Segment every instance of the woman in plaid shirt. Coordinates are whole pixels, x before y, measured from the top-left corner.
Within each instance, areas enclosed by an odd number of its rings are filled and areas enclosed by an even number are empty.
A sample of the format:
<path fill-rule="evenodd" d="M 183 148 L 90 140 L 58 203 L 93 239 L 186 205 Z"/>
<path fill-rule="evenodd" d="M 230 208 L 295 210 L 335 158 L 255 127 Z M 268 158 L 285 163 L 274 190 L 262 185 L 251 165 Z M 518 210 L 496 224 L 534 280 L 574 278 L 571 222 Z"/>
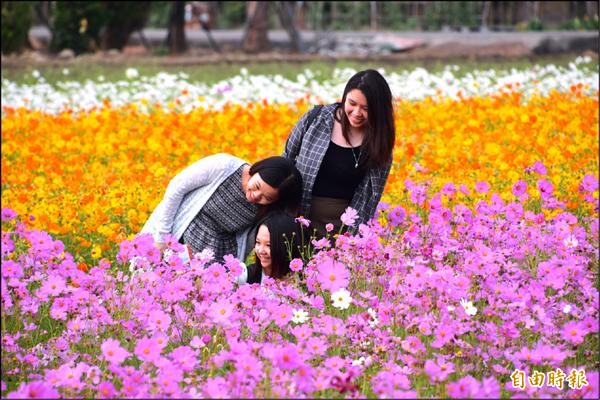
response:
<path fill-rule="evenodd" d="M 341 102 L 323 106 L 315 118 L 312 110 L 303 115 L 293 129 L 287 140 L 283 156 L 295 160 L 303 179 L 303 190 L 300 213 L 311 221 L 311 225 L 321 237 L 326 235 L 328 224 L 332 224 L 334 233 L 341 228 L 340 217 L 348 206 L 356 210 L 358 214 L 354 226 L 368 222 L 373 216 L 384 189 L 392 162 L 395 133 L 392 96 L 388 83 L 378 71 L 369 69 L 356 73 L 346 84 Z"/>

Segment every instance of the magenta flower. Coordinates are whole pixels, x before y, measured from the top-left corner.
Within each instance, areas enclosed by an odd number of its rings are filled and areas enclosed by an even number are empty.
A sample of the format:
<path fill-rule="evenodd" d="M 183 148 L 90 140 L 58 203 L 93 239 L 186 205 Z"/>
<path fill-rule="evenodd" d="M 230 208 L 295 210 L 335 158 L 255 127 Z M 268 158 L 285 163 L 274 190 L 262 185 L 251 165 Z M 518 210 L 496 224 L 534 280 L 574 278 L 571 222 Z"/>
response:
<path fill-rule="evenodd" d="M 453 325 L 446 323 L 440 323 L 434 332 L 435 338 L 433 342 L 431 343 L 431 347 L 440 348 L 451 341 L 455 334 L 455 328 Z"/>
<path fill-rule="evenodd" d="M 102 381 L 97 387 L 97 393 L 99 398 L 104 398 L 108 399 L 111 398 L 115 398 L 116 390 L 116 389 L 113 384 L 109 381 Z"/>
<path fill-rule="evenodd" d="M 544 179 L 539 179 L 537 183 L 537 186 L 540 193 L 541 198 L 545 200 L 550 198 L 552 195 L 554 187 L 553 186 L 550 182 Z"/>
<path fill-rule="evenodd" d="M 580 322 L 576 321 L 569 321 L 563 326 L 562 331 L 562 335 L 560 335 L 574 345 L 578 345 L 583 343 L 586 332 L 586 327 L 582 326 Z"/>
<path fill-rule="evenodd" d="M 171 323 L 171 317 L 160 309 L 154 309 L 149 314 L 148 321 L 148 326 L 151 331 L 157 330 L 162 331 L 166 331 L 169 327 Z"/>
<path fill-rule="evenodd" d="M 53 388 L 51 384 L 45 382 L 39 381 L 32 381 L 30 382 L 21 382 L 17 390 L 12 392 L 8 393 L 6 397 L 10 399 L 36 398 L 43 399 L 53 398 L 57 398 L 61 397 L 58 392 Z"/>
<path fill-rule="evenodd" d="M 49 275 L 47 279 L 42 286 L 39 291 L 40 294 L 53 296 L 57 296 L 61 294 L 66 288 L 65 280 L 61 277 L 56 275 Z"/>
<path fill-rule="evenodd" d="M 296 258 L 290 261 L 290 270 L 294 272 L 296 272 L 300 271 L 303 267 L 303 262 L 301 259 L 297 258 Z"/>
<path fill-rule="evenodd" d="M 275 355 L 274 364 L 279 368 L 286 370 L 290 370 L 296 368 L 300 363 L 301 361 L 296 344 L 289 343 L 282 348 L 276 350 Z"/>
<path fill-rule="evenodd" d="M 435 363 L 430 360 L 426 360 L 424 366 L 424 371 L 428 374 L 429 378 L 432 383 L 445 381 L 450 373 L 454 372 L 454 364 L 445 361 L 443 357 L 438 357 Z"/>
<path fill-rule="evenodd" d="M 143 338 L 137 341 L 135 348 L 134 353 L 140 360 L 145 361 L 152 362 L 158 359 L 162 350 L 162 349 L 157 342 L 157 340 L 152 338 Z"/>
<path fill-rule="evenodd" d="M 112 364 L 119 365 L 126 359 L 130 356 L 129 352 L 120 346 L 120 341 L 113 339 L 106 339 L 101 346 L 101 350 L 104 357 L 108 362 Z"/>
<path fill-rule="evenodd" d="M 444 195 L 449 197 L 455 194 L 457 190 L 455 185 L 451 182 L 448 182 L 443 185 L 441 192 Z"/>
<path fill-rule="evenodd" d="M 404 208 L 400 206 L 397 206 L 393 208 L 388 212 L 388 221 L 391 227 L 395 227 L 403 223 L 406 218 L 406 212 Z"/>
<path fill-rule="evenodd" d="M 350 274 L 345 265 L 330 258 L 328 258 L 318 266 L 318 276 L 317 278 L 322 290 L 328 290 L 332 292 L 337 291 L 338 289 L 347 287 Z"/>
<path fill-rule="evenodd" d="M 1 219 L 3 222 L 7 222 L 17 217 L 17 214 L 13 209 L 5 207 L 6 208 L 2 208 L 1 213 Z"/>
<path fill-rule="evenodd" d="M 401 347 L 406 351 L 412 354 L 419 353 L 423 353 L 427 350 L 426 349 L 421 340 L 416 336 L 411 335 L 402 341 Z"/>
<path fill-rule="evenodd" d="M 455 382 L 448 383 L 446 387 L 448 396 L 452 398 L 458 398 L 462 399 L 475 397 L 475 395 L 479 392 L 479 388 L 480 384 L 476 379 L 469 375 L 468 375 Z"/>
<path fill-rule="evenodd" d="M 181 368 L 184 371 L 188 372 L 193 370 L 198 362 L 196 353 L 193 349 L 188 346 L 179 346 L 172 351 L 169 355 L 171 359 L 177 363 Z"/>
<path fill-rule="evenodd" d="M 230 321 L 229 320 L 234 310 L 234 306 L 227 300 L 220 300 L 210 308 L 209 314 L 212 319 L 215 323 L 221 324 L 228 327 Z"/>
<path fill-rule="evenodd" d="M 358 212 L 354 209 L 350 207 L 345 208 L 345 212 L 341 215 L 340 219 L 344 225 L 348 226 L 352 226 L 355 224 L 356 220 L 358 217 Z"/>
<path fill-rule="evenodd" d="M 514 184 L 512 188 L 512 192 L 516 197 L 520 197 L 527 193 L 527 184 L 524 180 L 519 180 Z"/>
<path fill-rule="evenodd" d="M 2 260 L 1 274 L 3 278 L 13 278 L 20 279 L 23 275 L 23 267 L 15 261 L 11 260 Z"/>
<path fill-rule="evenodd" d="M 298 216 L 300 217 L 295 218 L 295 221 L 305 227 L 309 227 L 311 221 L 307 219 L 302 216 Z"/>
<path fill-rule="evenodd" d="M 539 161 L 537 161 L 531 166 L 526 168 L 524 172 L 535 172 L 541 175 L 545 175 L 547 174 L 547 170 L 543 163 Z"/>
<path fill-rule="evenodd" d="M 475 185 L 475 190 L 480 193 L 487 193 L 490 189 L 490 185 L 485 181 L 478 181 Z"/>
<path fill-rule="evenodd" d="M 580 190 L 583 191 L 591 193 L 596 191 L 600 188 L 599 187 L 598 179 L 591 174 L 586 174 L 582 179 L 582 181 L 580 185 Z"/>

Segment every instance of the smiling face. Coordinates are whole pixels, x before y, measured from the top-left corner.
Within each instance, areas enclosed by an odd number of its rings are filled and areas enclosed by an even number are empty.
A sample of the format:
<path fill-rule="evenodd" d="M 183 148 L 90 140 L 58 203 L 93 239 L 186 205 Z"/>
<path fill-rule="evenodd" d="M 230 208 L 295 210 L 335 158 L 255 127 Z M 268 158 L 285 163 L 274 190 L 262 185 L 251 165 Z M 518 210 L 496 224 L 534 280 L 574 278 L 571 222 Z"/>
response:
<path fill-rule="evenodd" d="M 256 237 L 255 248 L 255 252 L 257 257 L 260 261 L 264 274 L 271 276 L 272 268 L 271 254 L 270 241 L 270 233 L 268 229 L 265 225 L 261 225 L 258 230 Z"/>
<path fill-rule="evenodd" d="M 247 184 L 246 193 L 246 197 L 249 202 L 264 205 L 272 204 L 273 202 L 277 201 L 278 197 L 278 189 L 274 188 L 268 184 L 260 177 L 260 173 L 256 173 L 250 177 Z"/>
<path fill-rule="evenodd" d="M 368 108 L 367 101 L 361 90 L 357 89 L 354 89 L 347 93 L 345 102 L 344 103 L 344 111 L 352 128 L 362 128 L 368 123 Z"/>

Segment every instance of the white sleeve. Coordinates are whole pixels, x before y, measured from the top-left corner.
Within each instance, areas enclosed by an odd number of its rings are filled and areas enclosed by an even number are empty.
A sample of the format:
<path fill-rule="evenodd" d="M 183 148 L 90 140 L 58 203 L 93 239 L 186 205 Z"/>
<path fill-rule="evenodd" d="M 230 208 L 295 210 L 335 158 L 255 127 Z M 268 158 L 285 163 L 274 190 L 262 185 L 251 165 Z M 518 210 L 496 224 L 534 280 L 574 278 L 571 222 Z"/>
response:
<path fill-rule="evenodd" d="M 178 210 L 185 195 L 198 188 L 208 184 L 217 177 L 224 165 L 219 155 L 212 155 L 199 160 L 187 167 L 173 178 L 168 185 L 164 195 L 160 209 L 156 209 L 159 213 L 157 216 L 157 232 L 161 238 L 165 235 L 172 233 L 173 222 Z"/>

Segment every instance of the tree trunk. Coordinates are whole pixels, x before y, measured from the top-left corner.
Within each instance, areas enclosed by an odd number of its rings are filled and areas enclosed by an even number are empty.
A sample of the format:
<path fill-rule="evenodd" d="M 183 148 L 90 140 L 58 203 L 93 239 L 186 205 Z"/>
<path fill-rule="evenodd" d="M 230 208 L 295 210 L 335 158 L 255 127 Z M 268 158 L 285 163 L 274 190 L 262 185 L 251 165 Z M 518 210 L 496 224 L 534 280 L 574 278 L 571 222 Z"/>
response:
<path fill-rule="evenodd" d="M 243 50 L 247 53 L 256 53 L 269 50 L 270 48 L 270 44 L 268 38 L 268 17 L 269 1 L 247 1 L 246 25 L 246 29 L 243 41 Z"/>
<path fill-rule="evenodd" d="M 170 54 L 179 54 L 184 53 L 187 49 L 187 44 L 184 27 L 185 25 L 185 1 L 178 1 L 173 1 L 169 20 L 168 35 L 167 34 L 166 44 L 169 49 Z"/>
<path fill-rule="evenodd" d="M 114 13 L 101 38 L 101 48 L 105 50 L 112 49 L 117 49 L 122 50 L 127 43 L 131 34 L 136 31 L 140 31 L 145 26 L 151 6 L 150 2 L 130 1 L 108 1 L 103 3 L 107 9 Z"/>
<path fill-rule="evenodd" d="M 294 16 L 294 2 L 288 1 L 280 1 L 277 5 L 279 17 L 282 27 L 285 29 L 289 36 L 291 41 L 291 47 L 293 52 L 301 52 L 304 50 L 302 41 L 299 33 L 296 27 Z"/>

